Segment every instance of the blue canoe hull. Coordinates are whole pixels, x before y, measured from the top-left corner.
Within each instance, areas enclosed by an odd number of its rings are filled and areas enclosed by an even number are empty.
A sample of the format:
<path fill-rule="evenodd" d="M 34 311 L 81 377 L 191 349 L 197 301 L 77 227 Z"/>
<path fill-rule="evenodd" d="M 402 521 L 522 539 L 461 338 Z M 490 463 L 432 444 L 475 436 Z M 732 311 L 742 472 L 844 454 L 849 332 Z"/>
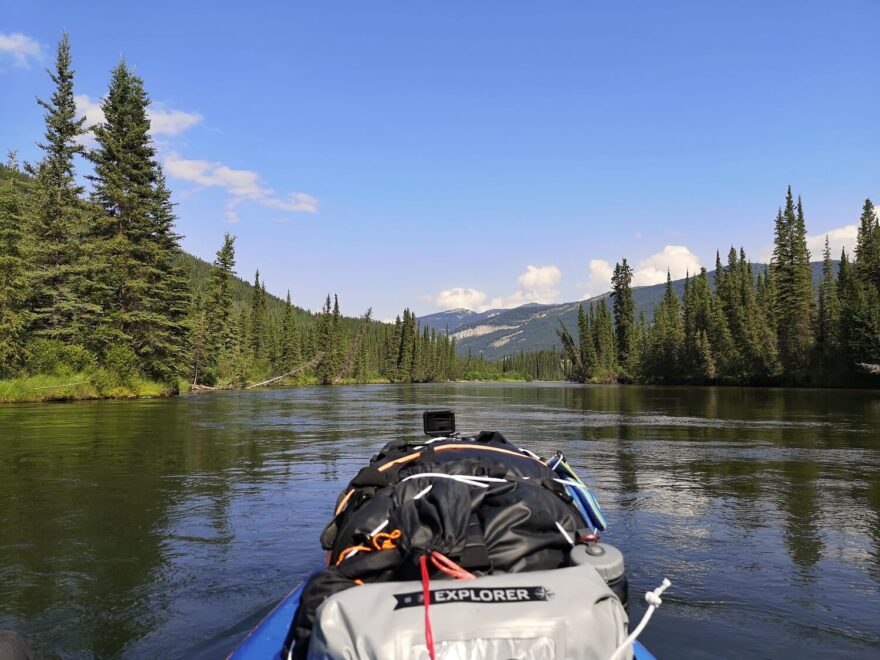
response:
<path fill-rule="evenodd" d="M 298 606 L 304 583 L 298 586 L 283 599 L 248 635 L 229 656 L 229 660 L 281 660 L 281 649 L 291 622 Z M 656 660 L 655 656 L 637 640 L 634 644 L 634 660 Z"/>

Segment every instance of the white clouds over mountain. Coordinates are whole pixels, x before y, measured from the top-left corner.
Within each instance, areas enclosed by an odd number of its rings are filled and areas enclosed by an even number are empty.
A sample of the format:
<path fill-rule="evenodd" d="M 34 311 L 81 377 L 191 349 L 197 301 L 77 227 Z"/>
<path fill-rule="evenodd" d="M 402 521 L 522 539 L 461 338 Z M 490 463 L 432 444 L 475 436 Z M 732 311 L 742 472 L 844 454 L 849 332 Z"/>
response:
<path fill-rule="evenodd" d="M 502 297 L 494 297 L 486 304 L 487 293 L 473 288 L 458 287 L 445 290 L 434 296 L 422 297 L 439 309 L 445 310 L 462 308 L 479 311 L 496 308 L 510 308 L 533 302 L 547 304 L 560 301 L 560 293 L 556 288 L 562 277 L 561 271 L 554 265 L 540 266 L 528 265 L 526 270 L 517 279 L 518 289 L 509 295 Z"/>
<path fill-rule="evenodd" d="M 584 293 L 583 298 L 590 298 L 608 291 L 610 287 L 610 280 L 614 269 L 608 261 L 600 259 L 591 259 L 588 265 L 588 281 L 578 286 L 584 289 Z"/>
<path fill-rule="evenodd" d="M 472 310 L 480 309 L 487 297 L 485 293 L 471 288 L 458 287 L 442 291 L 433 298 L 429 297 L 433 305 L 439 309 L 446 310 L 462 308 Z"/>
<path fill-rule="evenodd" d="M 684 245 L 666 245 L 663 250 L 640 261 L 634 269 L 633 286 L 645 286 L 665 282 L 668 271 L 671 275 L 673 280 L 683 278 L 688 273 L 693 274 L 699 272 L 701 266 L 699 258 Z"/>

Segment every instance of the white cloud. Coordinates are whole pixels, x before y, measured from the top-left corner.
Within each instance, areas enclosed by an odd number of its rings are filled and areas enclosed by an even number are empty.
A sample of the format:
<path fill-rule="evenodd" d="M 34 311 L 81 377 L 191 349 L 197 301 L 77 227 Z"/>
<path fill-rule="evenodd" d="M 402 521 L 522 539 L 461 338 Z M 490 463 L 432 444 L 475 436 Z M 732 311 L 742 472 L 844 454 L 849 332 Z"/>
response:
<path fill-rule="evenodd" d="M 29 67 L 31 59 L 36 60 L 42 57 L 42 48 L 41 44 L 32 38 L 20 33 L 12 33 L 10 34 L 0 33 L 0 53 L 11 55 L 16 65 L 23 67 Z"/>
<path fill-rule="evenodd" d="M 561 272 L 555 265 L 543 266 L 539 267 L 528 265 L 526 272 L 520 275 L 518 279 L 518 282 L 522 290 L 548 292 L 561 280 Z"/>
<path fill-rule="evenodd" d="M 488 305 L 483 306 L 479 311 L 496 308 L 513 308 L 529 303 L 551 304 L 560 300 L 560 292 L 555 288 L 561 279 L 562 273 L 556 265 L 540 266 L 528 265 L 526 271 L 518 277 L 518 290 L 507 296 L 493 298 Z"/>
<path fill-rule="evenodd" d="M 199 113 L 176 110 L 167 110 L 151 106 L 148 110 L 148 114 L 151 122 L 151 135 L 175 136 L 202 122 L 203 118 Z"/>
<path fill-rule="evenodd" d="M 807 239 L 807 246 L 810 252 L 812 262 L 813 261 L 821 260 L 823 256 L 826 234 L 829 240 L 832 259 L 839 259 L 842 249 L 846 249 L 848 256 L 852 256 L 856 243 L 858 231 L 858 226 L 855 224 L 845 225 L 845 226 L 828 230 L 820 233 L 812 234 L 808 234 Z"/>
<path fill-rule="evenodd" d="M 472 288 L 459 287 L 442 291 L 435 297 L 427 297 L 427 300 L 440 309 L 452 309 L 463 308 L 482 312 L 491 309 L 516 307 L 531 302 L 546 304 L 557 302 L 561 295 L 555 287 L 561 279 L 561 272 L 555 265 L 541 266 L 528 265 L 526 271 L 517 278 L 519 289 L 508 296 L 494 297 L 486 304 L 487 294 Z"/>
<path fill-rule="evenodd" d="M 840 259 L 841 250 L 845 249 L 848 255 L 852 257 L 856 244 L 858 231 L 858 224 L 851 224 L 819 232 L 807 234 L 807 246 L 810 252 L 810 261 L 820 261 L 823 257 L 826 234 L 829 239 L 832 259 Z M 756 259 L 763 263 L 768 263 L 772 260 L 773 244 L 765 244 L 757 254 Z M 880 211 L 874 211 L 878 213 L 880 219 Z"/>
<path fill-rule="evenodd" d="M 486 293 L 470 288 L 458 287 L 442 291 L 437 296 L 432 299 L 432 303 L 438 308 L 444 310 L 448 310 L 462 308 L 472 310 L 479 308 L 486 299 Z"/>
<path fill-rule="evenodd" d="M 654 254 L 639 262 L 634 271 L 633 286 L 646 286 L 666 282 L 667 270 L 674 280 L 682 278 L 688 273 L 693 274 L 699 272 L 701 265 L 698 257 L 685 246 L 677 245 L 666 245 L 661 252 Z"/>
<path fill-rule="evenodd" d="M 591 259 L 588 265 L 588 282 L 578 286 L 584 289 L 584 298 L 589 298 L 605 292 L 610 289 L 610 280 L 614 269 L 608 261 L 599 259 Z"/>
<path fill-rule="evenodd" d="M 154 136 L 176 136 L 201 122 L 204 118 L 199 114 L 176 110 L 168 110 L 151 106 L 146 110 L 151 122 L 150 134 Z M 93 99 L 84 93 L 75 96 L 77 116 L 86 118 L 85 127 L 88 132 L 78 138 L 79 143 L 94 145 L 94 136 L 91 130 L 95 125 L 105 122 L 105 116 L 101 106 L 102 101 Z"/>
<path fill-rule="evenodd" d="M 280 197 L 276 195 L 274 190 L 263 185 L 257 171 L 234 169 L 222 163 L 182 158 L 172 151 L 165 159 L 165 169 L 171 175 L 179 179 L 192 182 L 205 187 L 219 187 L 225 189 L 232 197 L 227 201 L 225 214 L 230 224 L 239 222 L 238 208 L 243 202 L 250 201 L 266 208 L 290 212 L 317 213 L 319 201 L 309 194 L 296 192 Z"/>
<path fill-rule="evenodd" d="M 319 201 L 315 198 L 305 193 L 292 193 L 285 199 L 269 198 L 260 203 L 265 207 L 294 212 L 305 212 L 312 213 L 317 212 L 317 208 Z"/>
<path fill-rule="evenodd" d="M 95 142 L 92 130 L 96 124 L 104 123 L 105 116 L 101 107 L 100 101 L 91 99 L 88 95 L 80 94 L 74 97 L 76 108 L 76 113 L 78 118 L 85 117 L 84 127 L 87 132 L 77 138 L 77 143 L 94 146 Z"/>

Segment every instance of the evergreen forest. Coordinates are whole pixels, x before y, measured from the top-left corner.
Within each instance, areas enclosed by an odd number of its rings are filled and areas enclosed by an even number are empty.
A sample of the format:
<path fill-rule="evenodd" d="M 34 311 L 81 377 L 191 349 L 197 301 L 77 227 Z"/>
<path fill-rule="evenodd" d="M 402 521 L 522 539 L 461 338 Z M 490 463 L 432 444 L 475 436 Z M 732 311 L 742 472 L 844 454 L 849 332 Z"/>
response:
<path fill-rule="evenodd" d="M 251 285 L 237 275 L 235 236 L 225 234 L 210 265 L 182 251 L 170 192 L 150 134 L 149 97 L 143 81 L 123 59 L 110 73 L 101 123 L 89 128 L 77 113 L 69 38 L 63 35 L 50 73 L 52 95 L 37 102 L 46 119 L 39 162 L 19 164 L 13 151 L 0 169 L 0 400 L 173 394 L 182 390 L 244 388 L 280 383 L 435 382 L 458 379 L 778 385 L 876 385 L 880 364 L 880 224 L 871 200 L 863 202 L 854 254 L 832 255 L 826 242 L 821 280 L 813 282 L 802 201 L 789 190 L 775 220 L 773 257 L 769 266 L 757 272 L 743 250 L 731 248 L 725 264 L 717 254 L 714 278 L 705 269 L 688 276 L 681 299 L 669 280 L 651 321 L 636 312 L 632 291 L 633 270 L 624 258 L 613 270 L 610 299 L 580 307 L 576 328 L 559 327 L 560 348 L 510 355 L 491 363 L 480 356 L 456 355 L 455 341 L 439 330 L 424 328 L 408 308 L 392 323 L 376 323 L 367 309 L 360 317 L 342 316 L 337 295 L 329 295 L 316 314 L 270 294 L 258 271 Z M 91 130 L 94 142 L 82 139 Z"/>
<path fill-rule="evenodd" d="M 757 273 L 743 251 L 731 247 L 725 264 L 717 252 L 713 280 L 704 268 L 686 278 L 683 297 L 677 295 L 668 276 L 664 295 L 655 308 L 650 325 L 642 314 L 636 317 L 631 284 L 634 272 L 625 259 L 614 266 L 609 306 L 604 299 L 579 310 L 576 330 L 570 330 L 563 325 L 558 329 L 572 380 L 580 382 L 622 382 L 823 386 L 878 385 L 880 366 L 880 228 L 875 208 L 869 198 L 862 205 L 854 256 L 843 252 L 835 263 L 826 237 L 821 278 L 813 282 L 803 204 L 789 189 L 775 219 L 773 260 Z"/>
<path fill-rule="evenodd" d="M 175 228 L 175 210 L 150 132 L 149 97 L 142 80 L 123 59 L 113 70 L 102 106 L 105 122 L 90 128 L 77 115 L 69 38 L 63 35 L 50 76 L 54 93 L 38 102 L 46 121 L 39 162 L 19 164 L 13 152 L 0 168 L 0 400 L 172 394 L 186 388 L 225 389 L 283 382 L 424 382 L 450 379 L 455 367 L 455 343 L 440 332 L 422 330 L 414 314 L 407 309 L 394 325 L 373 322 L 369 309 L 359 319 L 341 316 L 338 297 L 328 295 L 323 309 L 315 315 L 269 294 L 257 271 L 252 286 L 236 275 L 235 237 L 226 233 L 211 265 L 183 252 Z M 92 128 L 95 146 L 87 149 L 82 138 Z"/>

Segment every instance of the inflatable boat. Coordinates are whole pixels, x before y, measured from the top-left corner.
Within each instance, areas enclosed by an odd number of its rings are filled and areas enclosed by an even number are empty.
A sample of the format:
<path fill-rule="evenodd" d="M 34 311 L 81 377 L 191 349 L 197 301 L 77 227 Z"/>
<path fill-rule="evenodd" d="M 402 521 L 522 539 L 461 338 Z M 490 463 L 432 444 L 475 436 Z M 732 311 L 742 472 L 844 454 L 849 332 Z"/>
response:
<path fill-rule="evenodd" d="M 510 443 L 498 432 L 484 432 L 468 438 L 456 433 L 452 411 L 429 411 L 424 414 L 426 440 L 389 442 L 340 494 L 333 517 L 321 536 L 328 562 L 287 595 L 230 654 L 230 660 L 361 658 L 440 660 L 475 658 L 650 660 L 655 657 L 636 639 L 660 603 L 669 580 L 645 596 L 649 606 L 640 624 L 629 631 L 628 590 L 621 551 L 599 539 L 608 525 L 595 498 L 559 452 L 547 460 Z"/>

